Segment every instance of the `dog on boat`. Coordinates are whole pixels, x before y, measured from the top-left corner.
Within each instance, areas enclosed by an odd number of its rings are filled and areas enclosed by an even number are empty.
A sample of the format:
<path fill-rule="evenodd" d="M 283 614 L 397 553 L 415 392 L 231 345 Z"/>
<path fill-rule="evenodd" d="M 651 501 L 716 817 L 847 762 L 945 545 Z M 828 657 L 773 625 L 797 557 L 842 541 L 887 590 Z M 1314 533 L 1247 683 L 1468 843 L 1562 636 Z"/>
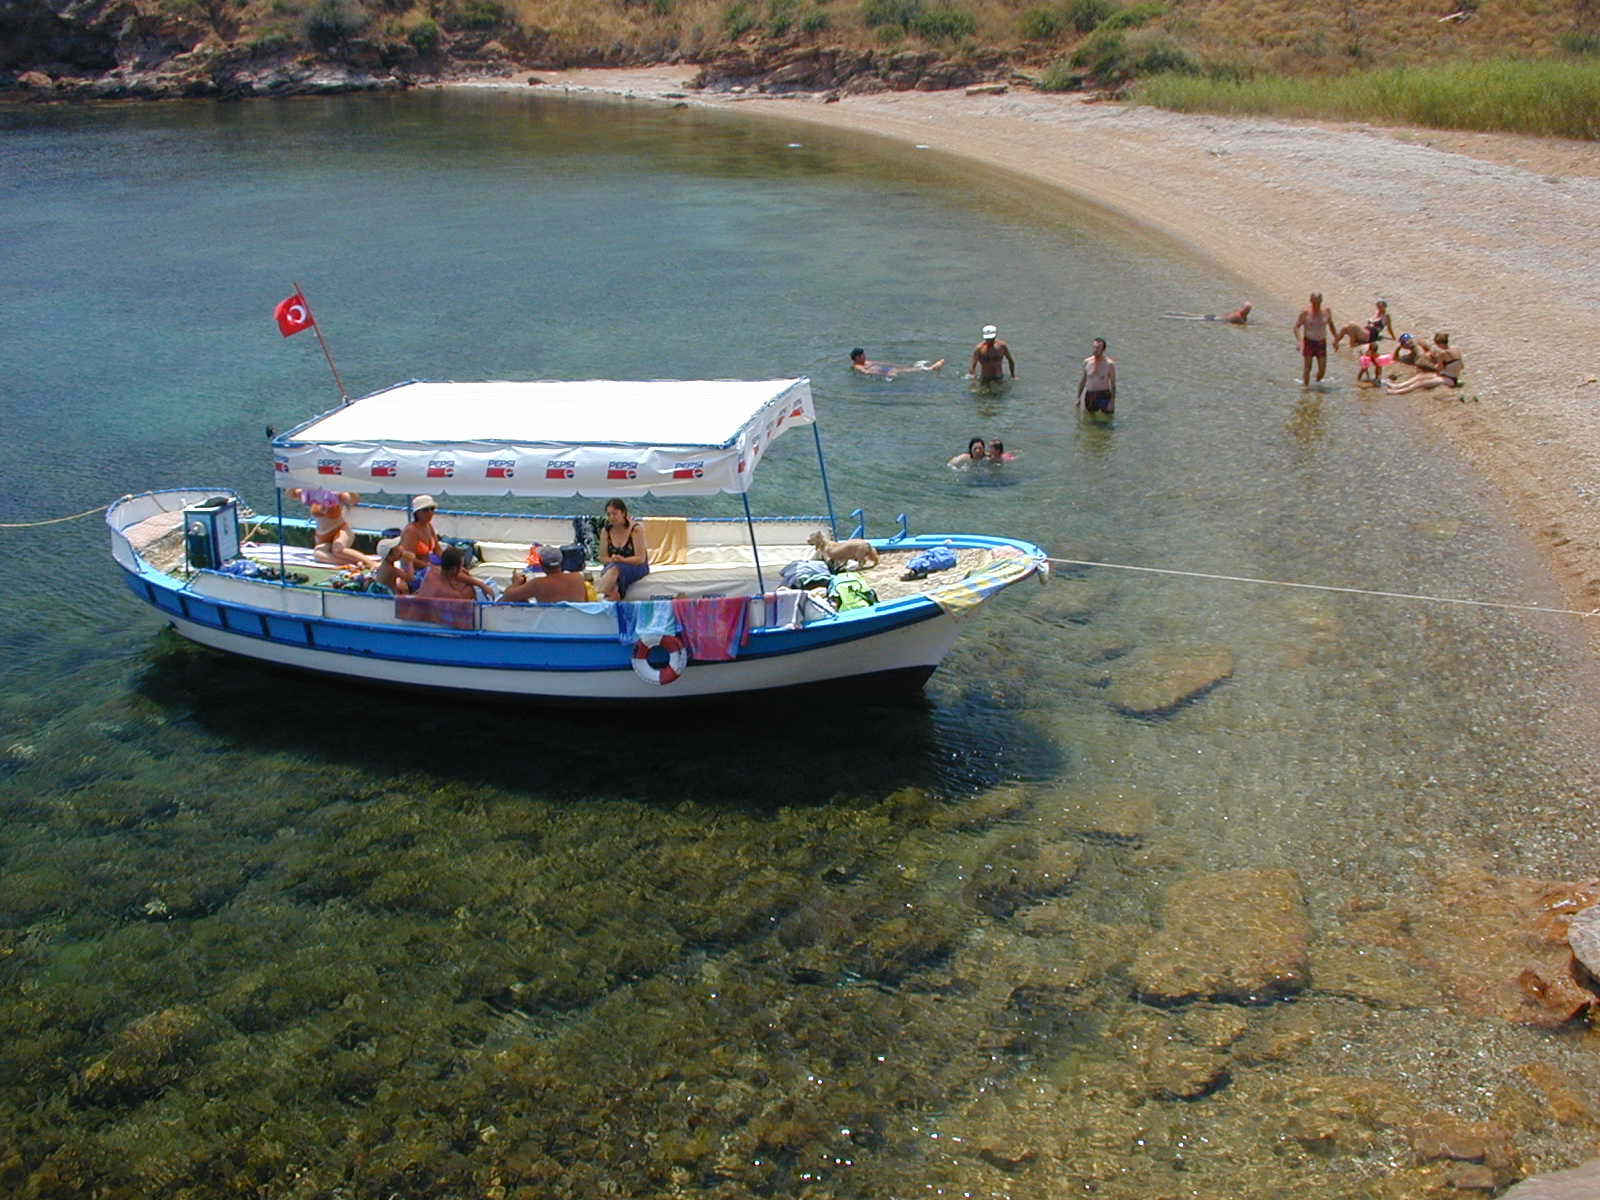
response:
<path fill-rule="evenodd" d="M 877 567 L 879 560 L 879 553 L 865 539 L 855 539 L 838 542 L 829 541 L 824 533 L 819 531 L 812 534 L 807 541 L 816 549 L 818 557 L 826 561 L 831 569 L 836 571 L 846 568 L 852 559 L 864 568 Z"/>

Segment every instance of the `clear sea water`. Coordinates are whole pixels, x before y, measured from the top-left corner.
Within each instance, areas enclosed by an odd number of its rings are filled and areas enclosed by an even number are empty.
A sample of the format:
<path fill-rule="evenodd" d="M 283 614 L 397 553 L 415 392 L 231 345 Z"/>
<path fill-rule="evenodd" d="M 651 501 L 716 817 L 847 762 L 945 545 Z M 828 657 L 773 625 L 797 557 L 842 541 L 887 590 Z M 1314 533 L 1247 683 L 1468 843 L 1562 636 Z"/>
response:
<path fill-rule="evenodd" d="M 1014 589 L 973 621 L 919 703 L 752 707 L 689 719 L 488 709 L 280 676 L 183 644 L 117 585 L 94 518 L 0 534 L 8 560 L 0 626 L 0 1186 L 42 1195 L 549 1196 L 1229 1195 L 1399 1195 L 1429 1176 L 1393 1124 L 1285 1133 L 1285 1113 L 1333 1077 L 1378 1080 L 1413 1109 L 1499 1123 L 1528 1169 L 1566 1166 L 1592 1150 L 1594 1127 L 1555 1118 L 1551 1077 L 1594 1095 L 1600 1068 L 1578 1029 L 1541 1033 L 1469 1014 L 1420 985 L 1404 1003 L 1310 988 L 1291 1004 L 1156 1009 L 1133 999 L 1128 963 L 1196 874 L 1287 867 L 1303 892 L 1314 951 L 1372 909 L 1427 925 L 1463 869 L 1553 881 L 1593 875 L 1593 684 L 1571 619 L 1103 570 L 1066 570 L 1047 588 Z M 1450 398 L 1382 399 L 1357 389 L 1345 354 L 1322 391 L 1301 391 L 1287 308 L 1260 302 L 1250 329 L 1160 319 L 1164 311 L 1226 312 L 1246 285 L 1171 245 L 1057 193 L 922 151 L 760 117 L 511 94 L 432 94 L 259 103 L 0 109 L 0 410 L 7 432 L 0 522 L 43 520 L 156 486 L 226 484 L 271 507 L 265 427 L 285 428 L 336 400 L 314 339 L 278 337 L 271 308 L 302 284 L 354 394 L 407 378 L 812 377 L 839 510 L 864 507 L 871 531 L 995 530 L 1033 538 L 1063 558 L 1555 606 L 1558 597 L 1492 494 L 1407 414 Z M 1121 673 L 1142 656 L 1222 651 L 1233 674 L 1172 713 L 1135 719 L 1107 703 Z M 1222 1074 L 1186 1101 L 1161 1090 L 1149 1040 L 1195 1044 L 1196 1013 L 1244 1022 Z M 808 440 L 790 439 L 769 458 L 752 503 L 770 513 L 821 511 Z M 1079 363 L 1094 335 L 1107 337 L 1122 380 L 1114 425 L 1086 424 L 1071 405 Z M 993 320 L 1016 353 L 1019 377 L 1000 397 L 976 395 L 961 374 L 980 326 Z M 889 361 L 949 357 L 944 371 L 879 382 L 847 370 L 854 345 Z M 1019 454 L 998 472 L 952 473 L 943 462 L 981 432 Z M 1027 988 L 1040 970 L 1073 974 L 1072 986 Z M 1067 855 L 1072 882 L 1026 866 Z"/>

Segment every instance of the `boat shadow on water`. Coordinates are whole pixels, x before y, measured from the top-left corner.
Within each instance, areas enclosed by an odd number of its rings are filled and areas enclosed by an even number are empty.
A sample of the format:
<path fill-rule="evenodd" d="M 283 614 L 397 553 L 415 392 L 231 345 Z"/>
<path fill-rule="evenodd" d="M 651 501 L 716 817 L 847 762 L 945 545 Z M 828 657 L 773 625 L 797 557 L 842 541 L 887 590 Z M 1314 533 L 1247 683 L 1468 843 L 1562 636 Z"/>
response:
<path fill-rule="evenodd" d="M 687 800 L 745 811 L 822 804 L 839 795 L 878 797 L 909 786 L 947 795 L 989 787 L 1013 776 L 1014 764 L 1002 761 L 1007 749 L 1029 744 L 1054 757 L 1021 713 L 986 704 L 961 690 L 906 693 L 876 702 L 815 692 L 786 696 L 734 697 L 662 709 L 563 709 L 322 678 L 209 651 L 163 629 L 133 685 L 143 698 L 219 740 L 258 753 L 284 753 L 389 777 L 423 774 L 538 796 L 670 805 Z"/>

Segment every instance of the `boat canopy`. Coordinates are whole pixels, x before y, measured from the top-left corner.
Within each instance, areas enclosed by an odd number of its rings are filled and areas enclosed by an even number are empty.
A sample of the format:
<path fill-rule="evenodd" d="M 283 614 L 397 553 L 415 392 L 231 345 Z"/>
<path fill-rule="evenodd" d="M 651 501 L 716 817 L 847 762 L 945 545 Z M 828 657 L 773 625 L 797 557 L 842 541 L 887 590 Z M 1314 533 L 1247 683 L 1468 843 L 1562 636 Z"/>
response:
<path fill-rule="evenodd" d="M 275 485 L 403 494 L 541 496 L 606 496 L 743 494 L 748 491 L 755 467 L 768 447 L 786 428 L 816 420 L 808 377 L 755 381 L 571 381 L 405 382 L 365 396 L 273 438 Z"/>

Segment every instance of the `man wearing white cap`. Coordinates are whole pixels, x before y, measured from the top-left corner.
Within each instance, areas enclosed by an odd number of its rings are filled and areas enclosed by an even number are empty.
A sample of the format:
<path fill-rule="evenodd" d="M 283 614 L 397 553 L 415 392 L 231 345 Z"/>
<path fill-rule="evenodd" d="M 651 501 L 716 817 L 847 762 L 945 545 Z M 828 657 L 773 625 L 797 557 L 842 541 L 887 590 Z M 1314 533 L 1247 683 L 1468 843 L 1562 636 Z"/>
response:
<path fill-rule="evenodd" d="M 982 338 L 973 351 L 969 373 L 981 382 L 989 381 L 998 382 L 1004 377 L 1002 363 L 1008 365 L 1011 378 L 1015 378 L 1015 362 L 1007 344 L 998 338 L 998 330 L 994 324 L 983 326 Z"/>

